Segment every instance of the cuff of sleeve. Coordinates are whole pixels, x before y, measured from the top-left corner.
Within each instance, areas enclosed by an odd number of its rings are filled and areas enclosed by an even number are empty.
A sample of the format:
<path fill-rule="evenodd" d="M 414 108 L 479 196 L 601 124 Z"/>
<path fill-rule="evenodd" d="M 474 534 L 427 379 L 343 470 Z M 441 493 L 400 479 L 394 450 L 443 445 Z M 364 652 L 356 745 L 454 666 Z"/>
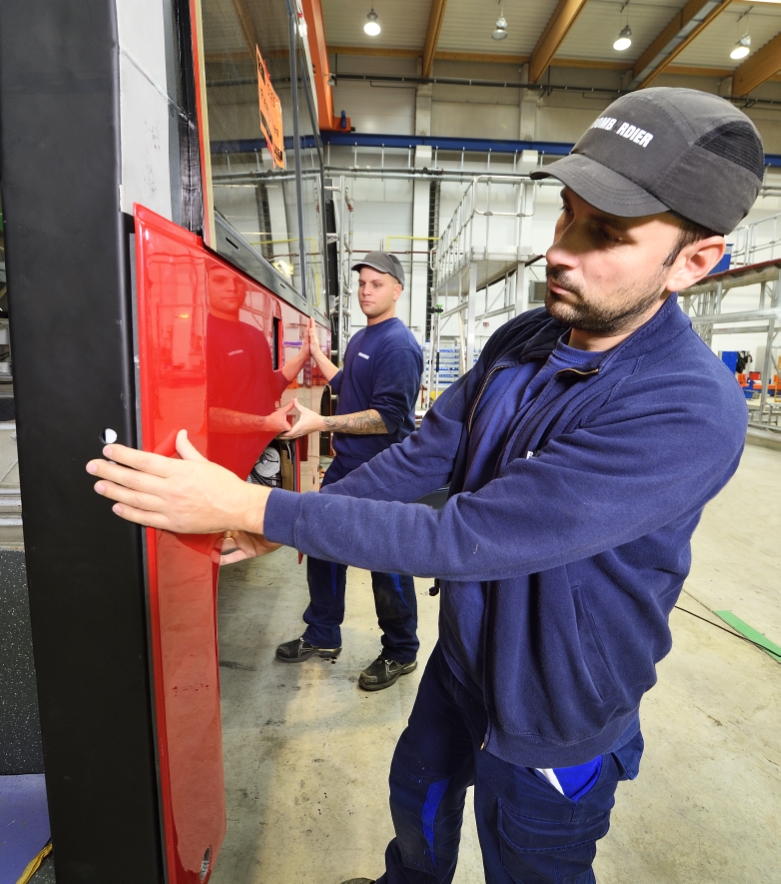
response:
<path fill-rule="evenodd" d="M 378 413 L 383 421 L 384 425 L 385 425 L 387 434 L 393 434 L 398 430 L 402 423 L 395 416 L 391 417 L 388 413 L 372 405 L 370 407 L 375 409 Z"/>
<path fill-rule="evenodd" d="M 341 368 L 328 382 L 329 385 L 336 394 L 338 395 L 340 388 L 343 374 Z"/>
<path fill-rule="evenodd" d="M 264 535 L 270 541 L 294 547 L 295 524 L 299 515 L 303 494 L 279 489 L 273 489 L 267 501 L 264 519 Z"/>

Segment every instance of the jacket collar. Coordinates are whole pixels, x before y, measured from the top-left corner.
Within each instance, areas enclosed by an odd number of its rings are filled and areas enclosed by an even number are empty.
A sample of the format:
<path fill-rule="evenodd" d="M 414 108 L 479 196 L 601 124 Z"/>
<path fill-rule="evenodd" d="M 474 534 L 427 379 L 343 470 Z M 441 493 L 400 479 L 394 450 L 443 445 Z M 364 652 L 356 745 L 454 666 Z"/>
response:
<path fill-rule="evenodd" d="M 629 359 L 636 359 L 649 352 L 658 352 L 680 334 L 691 327 L 691 322 L 678 306 L 677 295 L 673 292 L 654 316 L 618 345 L 606 351 L 595 352 L 593 358 L 581 366 L 586 370 L 602 367 Z M 517 343 L 512 342 L 500 356 L 496 364 L 510 364 L 548 357 L 554 350 L 559 339 L 568 331 L 569 327 L 550 316 L 546 311 L 540 310 L 535 317 L 538 327 L 530 336 Z"/>

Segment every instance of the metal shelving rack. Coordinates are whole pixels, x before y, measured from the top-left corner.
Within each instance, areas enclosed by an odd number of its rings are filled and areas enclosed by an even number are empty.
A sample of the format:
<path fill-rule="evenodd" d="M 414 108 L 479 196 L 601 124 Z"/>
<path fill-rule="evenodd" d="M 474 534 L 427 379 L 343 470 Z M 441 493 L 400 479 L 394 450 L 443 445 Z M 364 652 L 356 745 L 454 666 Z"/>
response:
<path fill-rule="evenodd" d="M 680 292 L 683 310 L 690 316 L 694 328 L 707 344 L 711 347 L 714 335 L 761 333 L 766 335 L 765 357 L 761 369 L 761 388 L 759 397 L 748 401 L 750 425 L 766 428 L 778 428 L 781 415 L 781 396 L 769 394 L 768 385 L 778 367 L 773 361 L 772 353 L 781 324 L 781 213 L 735 229 L 736 244 L 731 257 L 741 263 L 730 269 L 710 276 L 698 284 Z M 758 308 L 750 310 L 731 311 L 726 303 L 728 293 L 759 285 Z"/>
<path fill-rule="evenodd" d="M 499 315 L 509 318 L 528 308 L 527 266 L 535 259 L 529 246 L 531 221 L 535 206 L 536 185 L 527 175 L 495 176 L 484 174 L 473 177 L 431 255 L 433 274 L 432 297 L 435 308 L 432 312 L 426 374 L 426 408 L 451 379 L 441 374 L 442 360 L 445 351 L 452 362 L 457 353 L 459 376 L 473 366 L 477 355 L 476 338 L 477 323 Z M 478 313 L 477 294 L 485 291 L 485 308 Z M 446 334 L 448 324 L 455 319 L 458 324 L 457 330 Z M 489 287 L 502 283 L 489 300 Z"/>

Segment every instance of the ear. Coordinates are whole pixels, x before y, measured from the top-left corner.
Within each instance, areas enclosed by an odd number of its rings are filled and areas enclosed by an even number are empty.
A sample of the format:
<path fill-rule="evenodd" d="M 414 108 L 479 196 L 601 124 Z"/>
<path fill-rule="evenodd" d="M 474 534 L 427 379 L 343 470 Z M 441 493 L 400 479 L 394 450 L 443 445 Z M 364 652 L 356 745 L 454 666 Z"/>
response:
<path fill-rule="evenodd" d="M 393 300 L 397 302 L 402 293 L 402 287 L 400 283 L 398 283 L 394 286 L 393 293 Z"/>
<path fill-rule="evenodd" d="M 726 244 L 723 236 L 712 236 L 695 242 L 682 249 L 669 271 L 666 283 L 666 289 L 671 292 L 677 292 L 695 284 L 705 277 L 719 261 L 725 252 Z"/>

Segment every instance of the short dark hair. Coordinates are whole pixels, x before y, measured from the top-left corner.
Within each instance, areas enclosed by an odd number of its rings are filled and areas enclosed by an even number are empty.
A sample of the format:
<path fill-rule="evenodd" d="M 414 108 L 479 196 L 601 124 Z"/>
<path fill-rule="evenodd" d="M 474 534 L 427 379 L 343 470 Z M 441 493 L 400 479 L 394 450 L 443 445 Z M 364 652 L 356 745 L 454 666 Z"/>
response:
<path fill-rule="evenodd" d="M 698 241 L 715 236 L 720 236 L 722 235 L 704 226 L 683 217 L 672 211 L 671 214 L 679 220 L 680 224 L 679 238 L 663 263 L 663 267 L 667 268 L 671 267 L 682 250 L 689 245 Z"/>

